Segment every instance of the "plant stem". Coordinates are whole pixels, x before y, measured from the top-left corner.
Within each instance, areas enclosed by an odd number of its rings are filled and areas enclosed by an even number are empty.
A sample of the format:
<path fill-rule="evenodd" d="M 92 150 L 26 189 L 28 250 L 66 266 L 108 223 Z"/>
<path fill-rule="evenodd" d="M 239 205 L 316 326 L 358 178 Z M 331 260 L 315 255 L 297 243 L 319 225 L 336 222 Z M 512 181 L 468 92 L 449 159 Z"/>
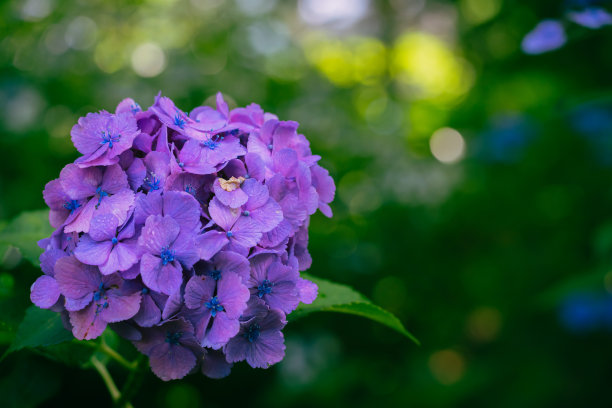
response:
<path fill-rule="evenodd" d="M 135 369 L 131 371 L 122 389 L 121 396 L 117 402 L 116 401 L 116 406 L 119 407 L 126 406 L 124 404 L 129 403 L 133 396 L 137 393 L 141 386 L 144 378 L 144 375 L 141 364 L 144 360 L 144 356 L 140 355 L 135 362 Z"/>
<path fill-rule="evenodd" d="M 136 368 L 137 362 L 135 361 L 131 362 L 126 359 L 115 350 L 109 346 L 103 341 L 99 343 L 88 341 L 79 341 L 78 343 L 96 350 L 103 353 L 124 367 L 131 371 Z"/>
<path fill-rule="evenodd" d="M 103 340 L 99 345 L 99 350 L 111 358 L 124 367 L 131 371 L 135 370 L 138 364 L 136 361 L 130 362 L 112 348 L 107 345 Z"/>
<path fill-rule="evenodd" d="M 93 366 L 102 378 L 111 396 L 112 402 L 117 406 L 124 408 L 133 408 L 132 404 L 124 398 L 122 394 L 117 387 L 108 370 L 106 366 L 98 359 L 94 355 L 89 359 Z"/>
<path fill-rule="evenodd" d="M 90 358 L 91 363 L 98 372 L 102 378 L 110 394 L 113 401 L 117 401 L 121 395 L 111 376 L 106 367 L 103 363 L 94 356 Z"/>

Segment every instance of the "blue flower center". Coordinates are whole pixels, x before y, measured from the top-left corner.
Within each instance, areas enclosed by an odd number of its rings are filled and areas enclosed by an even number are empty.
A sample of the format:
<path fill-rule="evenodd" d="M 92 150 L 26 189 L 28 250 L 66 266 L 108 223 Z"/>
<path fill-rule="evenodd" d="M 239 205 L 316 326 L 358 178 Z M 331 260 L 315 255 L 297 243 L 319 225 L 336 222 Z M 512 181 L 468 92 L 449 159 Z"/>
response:
<path fill-rule="evenodd" d="M 71 214 L 82 205 L 76 200 L 69 200 L 71 201 L 66 201 L 65 205 L 64 203 L 64 208 L 70 211 Z"/>
<path fill-rule="evenodd" d="M 103 145 L 108 143 L 109 148 L 113 148 L 113 143 L 116 143 L 120 141 L 121 135 L 111 136 L 113 135 L 109 132 L 101 132 L 102 134 L 101 136 L 102 140 L 99 144 Z"/>
<path fill-rule="evenodd" d="M 96 188 L 96 192 L 99 196 L 98 202 L 96 205 L 96 209 L 98 208 L 104 196 L 109 196 L 109 193 L 103 191 L 101 187 Z"/>
<path fill-rule="evenodd" d="M 111 241 L 113 245 L 115 245 L 119 242 L 118 241 L 117 237 L 113 237 Z"/>
<path fill-rule="evenodd" d="M 161 180 L 153 176 L 152 179 L 148 178 L 145 184 L 148 186 L 151 191 L 159 190 L 160 188 L 160 186 Z"/>
<path fill-rule="evenodd" d="M 270 150 L 273 150 L 273 146 L 274 145 L 270 144 L 266 147 Z"/>
<path fill-rule="evenodd" d="M 210 276 L 216 281 L 218 281 L 221 277 L 221 271 L 217 269 L 215 269 L 209 272 L 209 276 Z"/>
<path fill-rule="evenodd" d="M 219 145 L 219 143 L 215 142 L 211 139 L 202 142 L 202 146 L 206 147 L 211 150 L 215 150 Z"/>
<path fill-rule="evenodd" d="M 100 299 L 105 298 L 105 294 L 107 289 L 105 288 L 103 283 L 100 283 L 100 284 L 97 291 L 95 292 L 94 293 L 94 299 L 95 301 L 99 301 Z"/>
<path fill-rule="evenodd" d="M 224 311 L 224 309 L 222 305 L 221 306 L 218 299 L 215 295 L 214 297 L 209 300 L 211 301 L 205 302 L 205 306 L 212 311 L 211 312 L 212 317 L 215 317 L 218 311 L 219 312 Z"/>
<path fill-rule="evenodd" d="M 234 129 L 228 133 L 232 134 L 230 135 L 237 136 L 240 132 L 240 130 L 238 129 Z"/>
<path fill-rule="evenodd" d="M 134 114 L 142 110 L 139 104 L 137 103 L 133 103 L 130 108 L 132 112 Z"/>
<path fill-rule="evenodd" d="M 195 196 L 196 190 L 191 186 L 186 186 L 185 189 L 185 191 L 193 196 L 194 194 Z"/>
<path fill-rule="evenodd" d="M 231 231 L 227 231 L 226 234 L 227 237 L 230 238 L 233 236 L 233 232 Z"/>
<path fill-rule="evenodd" d="M 261 284 L 257 287 L 258 291 L 258 297 L 261 298 L 265 295 L 271 293 L 272 291 L 272 287 L 275 285 L 267 279 L 264 279 Z"/>
<path fill-rule="evenodd" d="M 182 332 L 169 332 L 169 330 L 166 334 L 165 342 L 166 342 L 173 345 L 178 345 L 179 341 L 183 334 Z"/>
<path fill-rule="evenodd" d="M 175 258 L 175 252 L 174 250 L 170 250 L 169 247 L 163 247 L 160 256 L 163 265 L 167 265 L 169 262 L 173 262 Z"/>
<path fill-rule="evenodd" d="M 184 127 L 186 123 L 185 118 L 184 120 L 183 115 L 181 112 L 177 111 L 174 118 L 174 124 L 181 129 L 184 129 Z"/>
<path fill-rule="evenodd" d="M 149 289 L 147 288 L 143 288 L 141 291 L 142 294 L 145 295 L 149 293 Z"/>
<path fill-rule="evenodd" d="M 247 210 L 245 210 L 244 212 L 243 210 L 243 215 L 245 216 L 249 216 L 250 214 L 251 213 Z"/>
<path fill-rule="evenodd" d="M 255 323 L 249 326 L 247 330 L 243 335 L 247 340 L 251 343 L 255 342 L 258 338 L 260 334 L 260 328 L 259 324 Z"/>

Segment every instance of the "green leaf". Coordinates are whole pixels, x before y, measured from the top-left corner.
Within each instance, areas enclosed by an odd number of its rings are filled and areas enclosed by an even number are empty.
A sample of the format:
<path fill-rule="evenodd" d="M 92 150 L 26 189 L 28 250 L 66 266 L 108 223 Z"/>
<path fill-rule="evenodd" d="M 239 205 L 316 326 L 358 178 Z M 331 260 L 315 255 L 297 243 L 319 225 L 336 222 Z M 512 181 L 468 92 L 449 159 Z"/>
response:
<path fill-rule="evenodd" d="M 327 311 L 346 313 L 361 316 L 376 321 L 389 327 L 395 330 L 409 338 L 417 344 L 421 344 L 411 333 L 407 331 L 399 319 L 389 312 L 374 304 L 361 294 L 348 286 L 331 282 L 327 280 L 314 277 L 306 274 L 301 274 L 304 278 L 312 281 L 318 285 L 318 298 L 311 304 L 300 304 L 296 311 L 289 315 L 290 320 L 294 320 L 301 317 L 314 312 Z"/>
<path fill-rule="evenodd" d="M 101 354 L 104 359 L 105 357 L 104 363 L 107 363 L 108 357 L 100 353 L 96 353 L 98 345 L 95 341 L 81 341 L 73 338 L 71 341 L 61 343 L 48 346 L 44 346 L 34 348 L 33 351 L 48 358 L 58 362 L 83 368 L 88 368 L 90 364 L 90 358 L 94 353 Z"/>
<path fill-rule="evenodd" d="M 10 353 L 27 347 L 31 348 L 43 346 L 48 346 L 61 343 L 73 339 L 72 333 L 65 329 L 59 314 L 50 310 L 40 309 L 35 306 L 30 306 L 26 311 L 25 317 L 18 328 L 14 340 L 5 354 L 5 356 Z"/>
<path fill-rule="evenodd" d="M 43 251 L 38 247 L 37 242 L 41 239 L 48 237 L 52 234 L 53 230 L 49 223 L 48 214 L 49 216 L 49 210 L 38 210 L 36 211 L 24 212 L 16 218 L 6 225 L 5 229 L 0 230 L 0 254 L 3 258 L 5 250 L 11 245 L 19 249 L 23 257 L 36 265 L 40 264 L 38 258 Z"/>

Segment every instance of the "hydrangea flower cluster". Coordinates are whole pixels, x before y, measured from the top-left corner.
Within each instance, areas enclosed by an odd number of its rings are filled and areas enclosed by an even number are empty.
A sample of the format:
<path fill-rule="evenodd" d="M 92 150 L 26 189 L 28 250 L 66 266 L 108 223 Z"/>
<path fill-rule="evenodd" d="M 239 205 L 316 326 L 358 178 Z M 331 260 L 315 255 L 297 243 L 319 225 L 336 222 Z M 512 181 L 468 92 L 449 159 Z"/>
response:
<path fill-rule="evenodd" d="M 215 109 L 203 105 L 186 114 L 168 98 L 158 95 L 153 106 L 144 111 L 131 98 L 120 102 L 114 114 L 104 111 L 81 117 L 71 131 L 72 141 L 82 156 L 62 169 L 59 178 L 48 182 L 42 195 L 50 210 L 50 223 L 57 230 L 38 244 L 45 250 L 40 258 L 43 275 L 31 286 L 31 300 L 36 306 L 61 312 L 65 324 L 77 339 L 95 339 L 108 327 L 133 342 L 138 350 L 148 356 L 153 372 L 163 380 L 178 379 L 197 370 L 214 379 L 228 375 L 233 363 L 245 360 L 252 367 L 265 368 L 283 359 L 285 350 L 283 332 L 287 317 L 301 302 L 310 303 L 317 297 L 317 285 L 300 277 L 300 272 L 310 267 L 311 259 L 307 249 L 309 217 L 318 210 L 330 218 L 335 185 L 327 170 L 317 164 L 321 156 L 313 155 L 307 139 L 297 131 L 298 122 L 280 120 L 255 104 L 230 110 L 219 92 Z"/>

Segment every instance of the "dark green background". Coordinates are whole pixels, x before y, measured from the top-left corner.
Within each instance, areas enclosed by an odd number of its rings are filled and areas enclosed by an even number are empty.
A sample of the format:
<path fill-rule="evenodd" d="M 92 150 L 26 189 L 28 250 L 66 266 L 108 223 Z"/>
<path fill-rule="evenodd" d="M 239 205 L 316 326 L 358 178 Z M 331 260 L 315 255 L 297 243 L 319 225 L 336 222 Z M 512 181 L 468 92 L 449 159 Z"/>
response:
<path fill-rule="evenodd" d="M 235 106 L 255 102 L 284 119 L 296 119 L 339 186 L 331 221 L 318 214 L 311 221 L 310 249 L 314 260 L 310 274 L 351 285 L 398 316 L 423 343 L 419 348 L 389 329 L 356 317 L 334 314 L 315 314 L 286 326 L 287 356 L 282 363 L 265 371 L 238 364 L 230 377 L 216 382 L 197 375 L 165 384 L 150 374 L 133 402 L 136 407 L 304 406 L 527 407 L 610 407 L 612 304 L 610 299 L 612 251 L 611 28 L 594 31 L 568 24 L 568 44 L 560 50 L 539 56 L 524 56 L 519 41 L 540 19 L 563 17 L 562 1 L 493 1 L 493 10 L 482 1 L 371 1 L 366 14 L 355 24 L 342 28 L 342 21 L 318 26 L 302 21 L 306 2 L 210 0 L 100 1 L 12 1 L 0 3 L 0 219 L 9 220 L 23 211 L 43 208 L 41 189 L 77 156 L 68 136 L 71 126 L 86 112 L 113 108 L 122 98 L 132 96 L 145 108 L 160 89 L 187 111 L 221 90 Z M 109 406 L 111 400 L 96 372 L 54 362 L 24 350 L 0 363 L 0 406 Z M 40 272 L 9 251 L 0 268 L 1 347 L 7 347 L 29 301 L 29 286 Z M 459 130 L 467 145 L 465 157 L 456 164 L 438 163 L 429 150 L 429 136 L 442 126 Z M 165 68 L 153 78 L 139 76 L 132 67 L 133 50 L 147 41 L 157 44 L 165 55 Z M 110 366 L 119 383 L 125 379 L 120 367 Z M 396 58 L 414 68 L 398 72 Z M 415 40 L 402 49 L 400 38 Z"/>

